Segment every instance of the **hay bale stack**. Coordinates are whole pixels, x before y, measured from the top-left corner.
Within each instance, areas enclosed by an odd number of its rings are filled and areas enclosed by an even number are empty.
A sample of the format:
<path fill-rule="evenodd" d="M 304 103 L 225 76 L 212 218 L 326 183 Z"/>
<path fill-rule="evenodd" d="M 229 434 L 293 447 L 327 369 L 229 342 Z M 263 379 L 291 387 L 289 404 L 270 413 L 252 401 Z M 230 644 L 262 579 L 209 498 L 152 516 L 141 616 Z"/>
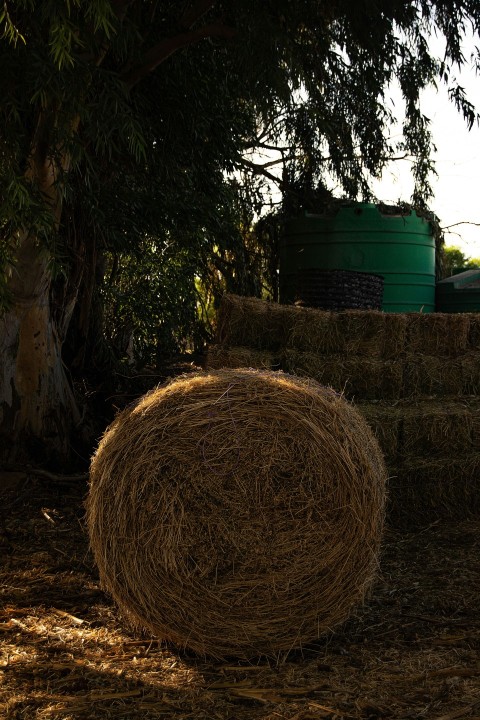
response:
<path fill-rule="evenodd" d="M 308 643 L 346 618 L 354 605 L 362 600 L 375 572 L 384 514 L 386 469 L 377 443 L 363 417 L 338 394 L 311 381 L 277 373 L 248 370 L 224 370 L 180 378 L 144 397 L 137 406 L 120 414 L 104 436 L 92 461 L 87 516 L 91 544 L 102 582 L 129 620 L 162 638 L 212 657 L 271 655 Z"/>
<path fill-rule="evenodd" d="M 310 377 L 343 393 L 366 418 L 385 455 L 393 491 L 388 519 L 409 526 L 421 524 L 434 516 L 436 506 L 439 516 L 448 517 L 448 505 L 451 501 L 451 517 L 468 517 L 480 510 L 479 504 L 474 498 L 479 486 L 475 474 L 479 466 L 477 456 L 480 452 L 480 402 L 476 400 L 480 386 L 480 313 L 413 313 L 399 314 L 352 310 L 333 312 L 309 308 L 285 307 L 283 311 L 282 336 L 278 336 L 275 356 L 282 370 L 304 377 Z M 254 367 L 263 367 L 259 356 L 248 363 Z M 402 496 L 406 510 L 402 512 Z"/>
<path fill-rule="evenodd" d="M 451 399 L 445 399 L 441 401 L 417 401 L 400 409 L 402 417 L 402 427 L 400 449 L 401 455 L 406 458 L 454 458 L 466 453 L 470 453 L 473 447 L 473 413 L 468 403 Z"/>
<path fill-rule="evenodd" d="M 423 459 L 447 459 L 454 460 L 480 452 L 480 401 L 475 398 L 451 398 L 438 399 L 417 398 L 411 401 L 404 400 L 393 404 L 383 402 L 373 404 L 361 403 L 356 406 L 368 422 L 379 443 L 389 467 L 395 468 L 397 474 L 403 466 L 403 462 L 407 468 L 409 462 L 418 463 Z"/>
<path fill-rule="evenodd" d="M 213 344 L 208 347 L 204 365 L 210 370 L 225 368 L 251 368 L 263 370 L 278 370 L 281 366 L 280 358 L 275 354 L 271 352 L 263 350 L 257 350 L 247 347 L 228 347 Z"/>
<path fill-rule="evenodd" d="M 410 458 L 396 470 L 390 469 L 388 513 L 390 523 L 397 526 L 411 528 L 444 519 L 452 520 L 478 516 L 480 512 L 480 453 L 473 453 L 463 457 L 429 459 L 425 457 Z"/>
<path fill-rule="evenodd" d="M 227 346 L 249 347 L 258 350 L 276 351 L 283 346 L 288 330 L 288 315 L 289 307 L 251 297 L 242 297 L 228 294 L 224 295 L 217 315 L 216 344 Z"/>
<path fill-rule="evenodd" d="M 399 449 L 399 442 L 401 431 L 402 413 L 395 405 L 387 404 L 376 404 L 363 403 L 355 405 L 365 418 L 378 442 L 384 455 L 384 457 L 388 468 L 396 465 L 398 459 Z"/>
<path fill-rule="evenodd" d="M 474 350 L 476 351 L 480 350 L 480 313 L 468 313 L 469 325 L 468 346 L 470 350 Z"/>
<path fill-rule="evenodd" d="M 480 387 L 480 353 L 477 351 L 471 351 L 459 358 L 462 376 L 462 385 L 463 393 L 467 395 L 478 395 Z"/>
<path fill-rule="evenodd" d="M 472 435 L 471 440 L 472 444 L 472 448 L 476 451 L 480 452 L 480 400 L 476 400 L 472 409 L 471 421 Z"/>
<path fill-rule="evenodd" d="M 288 320 L 285 324 L 289 329 L 286 344 L 287 349 L 316 353 L 321 355 L 332 354 L 342 354 L 348 356 L 358 356 L 377 359 L 396 359 L 404 349 L 406 329 L 406 315 L 390 315 L 377 311 L 368 311 L 348 310 L 340 312 L 332 312 L 309 308 L 289 308 L 285 310 Z"/>
<path fill-rule="evenodd" d="M 406 315 L 407 321 L 406 344 L 405 349 L 407 353 L 432 355 L 438 357 L 448 356 L 456 357 L 466 352 L 468 348 L 470 320 L 467 314 L 432 313 L 434 314 L 410 313 Z"/>
<path fill-rule="evenodd" d="M 398 360 L 404 352 L 406 343 L 407 317 L 405 314 L 393 313 L 385 313 L 385 334 L 383 344 L 383 351 L 382 356 L 386 359 L 394 359 Z"/>
<path fill-rule="evenodd" d="M 345 351 L 345 337 L 342 333 L 340 327 L 335 322 L 336 313 L 328 311 L 310 308 L 288 307 L 288 331 L 285 344 L 287 348 L 302 352 L 303 351 L 324 354 L 337 354 Z"/>
<path fill-rule="evenodd" d="M 401 398 L 403 371 L 403 366 L 400 361 L 372 359 L 346 356 L 342 355 L 322 355 L 306 352 L 300 352 L 286 349 L 283 355 L 282 367 L 285 371 L 300 376 L 312 378 L 323 384 L 331 387 L 338 392 L 342 393 L 350 400 L 366 402 L 385 399 L 394 400 Z"/>
<path fill-rule="evenodd" d="M 410 353 L 404 357 L 404 364 L 402 398 L 415 398 L 437 396 L 459 396 L 463 394 L 465 369 L 465 360 L 461 357 L 440 357 L 432 355 Z"/>

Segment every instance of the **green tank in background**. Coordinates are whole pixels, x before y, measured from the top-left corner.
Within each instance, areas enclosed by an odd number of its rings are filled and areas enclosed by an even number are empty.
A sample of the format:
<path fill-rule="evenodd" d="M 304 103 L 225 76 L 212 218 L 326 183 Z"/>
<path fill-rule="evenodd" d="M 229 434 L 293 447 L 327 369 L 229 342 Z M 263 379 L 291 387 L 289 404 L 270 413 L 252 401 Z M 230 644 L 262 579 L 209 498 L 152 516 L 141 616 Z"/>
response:
<path fill-rule="evenodd" d="M 384 289 L 382 309 L 387 312 L 435 312 L 435 240 L 431 222 L 413 211 L 380 206 L 372 203 L 352 203 L 339 206 L 335 211 L 316 214 L 307 212 L 303 216 L 286 221 L 280 247 L 280 302 L 285 303 L 295 302 L 298 271 L 315 268 L 323 270 L 345 270 L 380 275 L 384 277 Z"/>

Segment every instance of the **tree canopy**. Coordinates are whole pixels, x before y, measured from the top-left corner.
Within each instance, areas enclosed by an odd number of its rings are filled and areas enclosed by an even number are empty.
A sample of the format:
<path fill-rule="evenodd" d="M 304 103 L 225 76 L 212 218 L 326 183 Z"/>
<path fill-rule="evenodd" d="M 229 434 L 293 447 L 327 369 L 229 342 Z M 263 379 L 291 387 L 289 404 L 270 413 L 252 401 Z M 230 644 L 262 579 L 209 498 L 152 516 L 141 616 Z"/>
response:
<path fill-rule="evenodd" d="M 470 258 L 457 246 L 445 246 L 443 253 L 443 277 L 446 278 L 459 273 L 463 272 L 467 270 L 480 268 L 480 258 Z"/>
<path fill-rule="evenodd" d="M 5 339 L 0 355 L 9 355 L 11 368 L 0 391 L 0 406 L 13 408 L 12 386 L 22 406 L 15 358 L 27 308 L 47 308 L 41 318 L 50 326 L 44 343 L 80 372 L 94 358 L 101 336 L 121 349 L 120 337 L 133 331 L 140 354 L 177 345 L 198 326 L 199 298 L 214 297 L 224 289 L 257 295 L 275 282 L 275 239 L 265 223 L 255 235 L 251 223 L 269 203 L 269 186 L 276 181 L 282 196 L 282 211 L 291 214 L 320 203 L 334 188 L 346 198 L 372 199 L 370 181 L 398 151 L 412 157 L 415 188 L 411 202 L 424 208 L 429 200 L 432 140 L 428 121 L 419 102 L 423 87 L 442 84 L 470 128 L 479 116 L 455 78 L 458 68 L 469 62 L 480 70 L 480 50 L 470 59 L 462 54 L 462 39 L 468 27 L 478 36 L 480 21 L 479 0 L 334 0 L 330 2 L 278 0 L 191 0 L 5 0 L 0 11 L 0 198 L 0 287 Z M 405 106 L 403 137 L 396 145 L 388 133 L 392 120 L 387 87 L 398 79 Z M 444 38 L 444 53 L 438 58 L 430 52 L 429 38 L 434 33 Z M 56 363 L 49 361 L 26 386 L 33 397 L 41 384 L 38 378 Z M 282 172 L 272 173 L 272 163 L 278 163 Z"/>

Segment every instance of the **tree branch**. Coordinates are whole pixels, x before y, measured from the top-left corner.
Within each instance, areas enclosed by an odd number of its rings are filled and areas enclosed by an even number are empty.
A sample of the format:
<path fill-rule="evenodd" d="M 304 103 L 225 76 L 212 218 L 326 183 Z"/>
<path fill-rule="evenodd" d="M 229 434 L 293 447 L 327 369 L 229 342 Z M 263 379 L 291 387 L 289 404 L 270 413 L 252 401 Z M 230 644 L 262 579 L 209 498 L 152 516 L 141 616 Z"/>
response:
<path fill-rule="evenodd" d="M 203 39 L 210 37 L 222 37 L 228 39 L 232 39 L 236 34 L 236 29 L 219 23 L 215 24 L 206 25 L 196 30 L 178 34 L 173 37 L 164 39 L 145 53 L 141 64 L 124 74 L 121 78 L 130 89 L 132 87 L 158 67 L 164 61 L 175 52 L 183 48 L 196 43 Z"/>
<path fill-rule="evenodd" d="M 287 188 L 287 184 L 280 178 L 277 177 L 271 173 L 262 166 L 254 163 L 250 161 L 245 158 L 239 158 L 239 162 L 246 167 L 256 174 L 262 175 L 273 182 L 281 188 Z"/>
<path fill-rule="evenodd" d="M 98 53 L 92 55 L 91 51 L 87 51 L 79 53 L 78 57 L 87 63 L 93 62 L 96 66 L 100 66 L 103 62 L 111 46 L 111 41 L 107 40 L 104 35 L 99 44 Z M 118 21 L 122 23 L 130 6 L 136 1 L 134 0 L 110 0 L 113 12 Z M 95 29 L 92 22 L 90 22 L 90 34 L 94 37 L 98 34 Z"/>
<path fill-rule="evenodd" d="M 480 227 L 480 223 L 478 223 L 470 221 L 460 221 L 450 225 L 439 228 L 443 231 L 448 230 L 451 228 L 461 225 L 465 224 Z"/>
<path fill-rule="evenodd" d="M 255 143 L 254 147 L 269 150 L 280 152 L 284 152 L 288 151 L 291 152 L 292 150 L 293 145 L 291 146 L 281 146 L 271 145 L 266 143 L 258 142 L 259 143 Z M 250 146 L 252 146 L 251 143 Z"/>
<path fill-rule="evenodd" d="M 135 0 L 111 0 L 112 10 L 113 8 L 114 13 L 121 22 L 124 18 L 130 5 L 132 5 Z"/>
<path fill-rule="evenodd" d="M 254 167 L 260 170 L 264 170 L 270 167 L 273 167 L 282 163 L 297 159 L 302 156 L 297 154 L 293 153 L 292 154 L 278 158 L 262 164 L 258 163 L 253 163 L 253 161 L 250 161 Z"/>
<path fill-rule="evenodd" d="M 191 6 L 188 10 L 186 10 L 180 21 L 180 28 L 189 29 L 205 14 L 217 4 L 217 0 L 199 0 Z"/>

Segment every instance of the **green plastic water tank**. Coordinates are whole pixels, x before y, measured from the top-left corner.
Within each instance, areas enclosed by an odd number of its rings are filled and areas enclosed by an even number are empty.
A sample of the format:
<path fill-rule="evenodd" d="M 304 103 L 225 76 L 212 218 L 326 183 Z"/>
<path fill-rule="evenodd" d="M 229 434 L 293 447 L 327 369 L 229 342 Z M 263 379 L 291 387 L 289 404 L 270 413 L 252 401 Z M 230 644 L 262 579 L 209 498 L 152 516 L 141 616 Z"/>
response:
<path fill-rule="evenodd" d="M 280 247 L 280 302 L 294 302 L 297 272 L 302 269 L 317 268 L 324 270 L 351 270 L 382 275 L 384 279 L 383 311 L 392 312 L 431 312 L 435 310 L 435 244 L 431 224 L 414 212 L 403 214 L 383 213 L 375 204 L 358 203 L 342 206 L 334 213 L 317 214 L 307 213 L 286 223 Z"/>

